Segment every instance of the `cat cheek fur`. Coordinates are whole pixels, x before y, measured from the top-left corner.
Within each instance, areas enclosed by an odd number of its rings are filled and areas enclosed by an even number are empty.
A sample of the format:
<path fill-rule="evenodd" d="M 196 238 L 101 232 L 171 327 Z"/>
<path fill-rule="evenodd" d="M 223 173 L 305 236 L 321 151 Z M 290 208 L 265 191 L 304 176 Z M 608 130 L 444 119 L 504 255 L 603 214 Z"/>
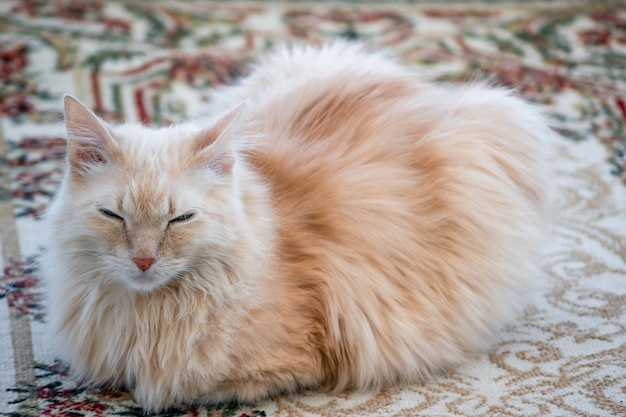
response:
<path fill-rule="evenodd" d="M 248 78 L 214 93 L 210 105 L 220 110 L 231 108 L 207 128 L 188 124 L 156 129 L 131 124 L 110 128 L 77 102 L 66 98 L 68 134 L 82 144 L 69 171 L 45 221 L 50 234 L 41 267 L 48 287 L 49 320 L 61 357 L 79 378 L 93 383 L 129 387 L 146 410 L 161 410 L 178 404 L 257 400 L 270 395 L 306 388 L 324 388 L 330 391 L 374 389 L 396 383 L 419 381 L 458 364 L 474 352 L 485 348 L 497 330 L 523 306 L 522 299 L 539 275 L 538 249 L 542 236 L 545 193 L 542 163 L 543 138 L 552 135 L 538 111 L 506 90 L 479 83 L 458 88 L 426 84 L 382 53 L 367 53 L 362 46 L 338 42 L 327 46 L 283 48 L 262 62 Z M 164 280 L 148 291 L 135 291 L 110 269 L 111 264 L 131 265 L 132 239 L 115 235 L 113 225 L 89 219 L 84 229 L 67 228 L 67 216 L 81 216 L 93 206 L 75 201 L 113 201 L 122 194 L 129 225 L 158 223 L 189 207 L 198 211 L 194 222 L 172 226 L 159 240 L 161 259 L 153 266 Z M 121 176 L 101 175 L 112 160 Z M 92 253 L 105 247 L 108 254 L 95 262 Z M 94 183 L 85 188 L 84 171 L 93 174 Z"/>

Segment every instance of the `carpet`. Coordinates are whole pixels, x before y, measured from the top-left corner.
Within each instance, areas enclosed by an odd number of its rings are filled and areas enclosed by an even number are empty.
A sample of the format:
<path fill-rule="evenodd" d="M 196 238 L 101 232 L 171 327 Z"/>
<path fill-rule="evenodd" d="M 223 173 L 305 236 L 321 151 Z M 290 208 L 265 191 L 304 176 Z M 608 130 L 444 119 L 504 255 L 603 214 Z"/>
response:
<path fill-rule="evenodd" d="M 472 357 L 467 364 L 428 382 L 376 392 L 330 396 L 310 391 L 244 406 L 233 404 L 175 410 L 162 415 L 225 416 L 570 416 L 626 416 L 626 1 L 475 2 L 377 2 L 316 3 L 296 2 L 122 1 L 18 0 L 0 2 L 0 229 L 1 233 L 0 324 L 0 416 L 57 416 L 144 415 L 128 393 L 84 387 L 67 375 L 56 359 L 46 337 L 46 315 L 39 284 L 40 217 L 54 195 L 62 172 L 65 148 L 61 100 L 63 93 L 72 93 L 109 121 L 125 120 L 167 124 L 202 115 L 208 91 L 218 85 L 232 82 L 247 71 L 247 64 L 282 41 L 320 42 L 339 37 L 361 40 L 374 47 L 391 49 L 421 77 L 448 83 L 460 83 L 482 78 L 515 88 L 522 96 L 546 108 L 559 138 L 552 140 L 548 174 L 554 213 L 542 259 L 544 287 L 532 294 L 523 315 L 503 331 L 489 350 Z"/>

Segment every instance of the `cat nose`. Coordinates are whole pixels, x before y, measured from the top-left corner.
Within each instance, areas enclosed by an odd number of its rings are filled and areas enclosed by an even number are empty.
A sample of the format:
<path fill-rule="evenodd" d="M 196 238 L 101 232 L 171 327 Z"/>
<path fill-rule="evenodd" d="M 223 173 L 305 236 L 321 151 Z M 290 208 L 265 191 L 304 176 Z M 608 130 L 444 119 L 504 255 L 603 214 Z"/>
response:
<path fill-rule="evenodd" d="M 140 270 L 144 272 L 149 269 L 152 264 L 157 260 L 153 257 L 147 258 L 134 257 L 133 260 Z"/>

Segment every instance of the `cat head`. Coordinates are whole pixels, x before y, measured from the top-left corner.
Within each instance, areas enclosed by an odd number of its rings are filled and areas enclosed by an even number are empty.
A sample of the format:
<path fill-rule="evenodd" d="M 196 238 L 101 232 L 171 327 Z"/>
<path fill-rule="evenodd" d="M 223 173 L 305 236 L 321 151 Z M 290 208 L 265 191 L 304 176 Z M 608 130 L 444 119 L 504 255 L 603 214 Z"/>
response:
<path fill-rule="evenodd" d="M 65 119 L 68 136 L 68 164 L 63 186 L 50 215 L 65 251 L 82 270 L 78 279 L 123 282 L 136 291 L 150 291 L 197 269 L 219 268 L 221 254 L 237 239 L 236 232 L 242 211 L 236 174 L 238 158 L 233 142 L 233 125 L 246 105 L 240 105 L 223 114 L 207 127 L 197 128 L 189 124 L 156 129 L 138 125 L 109 126 L 72 96 L 65 96 Z"/>

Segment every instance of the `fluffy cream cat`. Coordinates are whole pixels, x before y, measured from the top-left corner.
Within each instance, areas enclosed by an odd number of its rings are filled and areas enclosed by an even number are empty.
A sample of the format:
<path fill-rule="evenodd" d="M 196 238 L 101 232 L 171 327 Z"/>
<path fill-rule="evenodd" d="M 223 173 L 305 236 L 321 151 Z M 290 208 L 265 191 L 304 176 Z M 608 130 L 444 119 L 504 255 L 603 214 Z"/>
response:
<path fill-rule="evenodd" d="M 160 128 L 133 125 L 109 126 L 70 96 L 64 98 L 68 137 L 68 167 L 62 187 L 46 218 L 49 239 L 42 269 L 48 284 L 50 325 L 54 332 L 59 355 L 79 378 L 92 383 L 128 387 L 147 410 L 160 410 L 179 404 L 230 401 L 255 401 L 270 395 L 306 388 L 338 391 L 372 389 L 397 383 L 419 381 L 437 371 L 459 364 L 471 352 L 484 347 L 498 327 L 518 309 L 522 295 L 537 275 L 537 245 L 540 238 L 543 198 L 541 168 L 542 137 L 552 134 L 536 110 L 507 91 L 479 84 L 458 88 L 446 88 L 425 83 L 381 53 L 368 53 L 359 45 L 336 43 L 322 47 L 284 48 L 261 63 L 246 80 L 216 92 L 210 105 L 227 111 L 206 127 L 190 124 Z"/>

